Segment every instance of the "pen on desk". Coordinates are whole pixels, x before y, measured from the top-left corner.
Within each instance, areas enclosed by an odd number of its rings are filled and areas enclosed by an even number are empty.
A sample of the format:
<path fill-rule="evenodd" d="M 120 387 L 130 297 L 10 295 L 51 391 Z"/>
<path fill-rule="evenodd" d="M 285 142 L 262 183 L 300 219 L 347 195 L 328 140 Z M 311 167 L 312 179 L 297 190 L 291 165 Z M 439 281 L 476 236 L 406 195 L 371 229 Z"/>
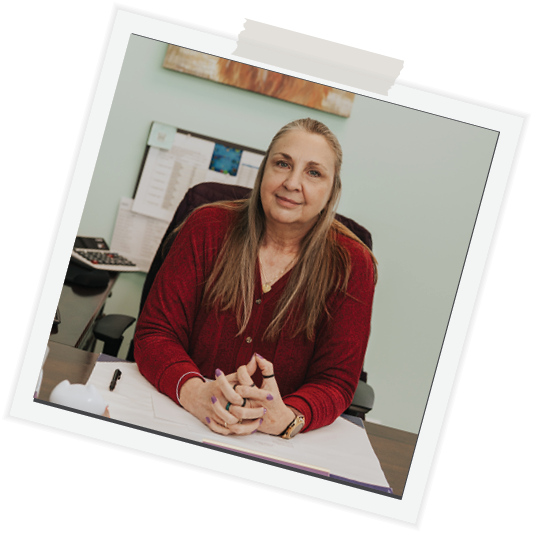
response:
<path fill-rule="evenodd" d="M 112 391 L 113 391 L 115 387 L 118 380 L 119 379 L 120 379 L 122 373 L 121 372 L 119 369 L 116 369 L 113 375 L 113 377 L 110 383 L 109 390 Z"/>

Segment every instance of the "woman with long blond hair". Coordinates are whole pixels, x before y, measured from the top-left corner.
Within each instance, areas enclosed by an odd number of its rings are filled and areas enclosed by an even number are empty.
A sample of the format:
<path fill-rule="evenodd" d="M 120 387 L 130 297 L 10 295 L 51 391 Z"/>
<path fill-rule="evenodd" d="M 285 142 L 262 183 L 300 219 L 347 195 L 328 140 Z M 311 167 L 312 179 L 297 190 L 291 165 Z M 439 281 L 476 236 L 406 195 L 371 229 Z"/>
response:
<path fill-rule="evenodd" d="M 334 217 L 340 196 L 342 151 L 336 136 L 323 124 L 313 119 L 299 119 L 285 126 L 274 136 L 260 167 L 250 199 L 212 204 L 196 209 L 181 227 L 144 305 L 135 334 L 135 355 L 140 371 L 153 384 L 217 433 L 245 435 L 258 431 L 287 438 L 331 423 L 350 405 L 359 379 L 369 335 L 376 271 L 376 260 L 368 248 Z"/>

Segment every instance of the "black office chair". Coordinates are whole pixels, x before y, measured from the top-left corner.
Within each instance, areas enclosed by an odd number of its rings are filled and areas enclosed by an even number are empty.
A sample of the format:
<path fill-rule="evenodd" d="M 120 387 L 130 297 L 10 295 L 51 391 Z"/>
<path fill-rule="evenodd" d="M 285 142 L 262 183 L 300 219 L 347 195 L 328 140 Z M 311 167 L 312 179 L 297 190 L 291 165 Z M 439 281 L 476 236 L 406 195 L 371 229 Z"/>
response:
<path fill-rule="evenodd" d="M 141 298 L 139 313 L 140 315 L 153 283 L 159 270 L 162 265 L 176 235 L 170 236 L 174 229 L 180 225 L 194 209 L 206 204 L 222 200 L 235 200 L 250 197 L 251 189 L 239 186 L 216 183 L 202 183 L 191 188 L 180 203 L 158 249 L 144 283 Z M 372 409 L 374 401 L 374 391 L 367 383 L 367 374 L 363 370 L 353 401 L 346 414 L 354 415 L 364 419 L 364 415 Z M 372 240 L 370 232 L 365 228 L 347 217 L 337 214 L 336 218 L 363 241 L 372 250 Z M 128 353 L 127 360 L 134 361 L 134 351 L 133 342 L 131 342 Z M 108 355 L 116 355 L 118 351 Z M 118 332 L 113 335 L 118 336 Z"/>
<path fill-rule="evenodd" d="M 96 339 L 104 342 L 103 353 L 117 357 L 124 338 L 123 335 L 126 329 L 127 329 L 134 323 L 136 319 L 130 316 L 118 314 L 112 314 L 110 315 L 104 315 L 97 321 L 93 330 L 93 334 Z"/>

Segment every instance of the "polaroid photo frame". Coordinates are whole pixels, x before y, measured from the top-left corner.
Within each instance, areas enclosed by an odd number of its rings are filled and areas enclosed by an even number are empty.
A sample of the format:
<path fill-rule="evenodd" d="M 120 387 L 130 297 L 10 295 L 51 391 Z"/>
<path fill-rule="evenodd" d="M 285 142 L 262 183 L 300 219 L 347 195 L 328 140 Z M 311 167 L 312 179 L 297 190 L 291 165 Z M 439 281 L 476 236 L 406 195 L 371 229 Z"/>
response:
<path fill-rule="evenodd" d="M 412 522 L 416 520 L 467 330 L 521 128 L 522 118 L 395 84 L 386 97 L 335 83 L 233 56 L 235 42 L 229 39 L 119 11 L 114 26 L 61 224 L 17 388 L 11 414 L 18 417 L 196 465 L 390 517 Z M 72 246 L 89 190 L 131 35 L 165 42 L 287 74 L 352 92 L 367 98 L 492 131 L 496 141 L 475 219 L 456 293 L 452 303 L 453 309 L 445 326 L 445 335 L 423 414 L 415 452 L 403 496 L 401 500 L 347 486 L 335 484 L 299 473 L 161 437 L 156 435 L 33 402 L 33 395 L 49 334 L 50 323 L 61 289 Z"/>

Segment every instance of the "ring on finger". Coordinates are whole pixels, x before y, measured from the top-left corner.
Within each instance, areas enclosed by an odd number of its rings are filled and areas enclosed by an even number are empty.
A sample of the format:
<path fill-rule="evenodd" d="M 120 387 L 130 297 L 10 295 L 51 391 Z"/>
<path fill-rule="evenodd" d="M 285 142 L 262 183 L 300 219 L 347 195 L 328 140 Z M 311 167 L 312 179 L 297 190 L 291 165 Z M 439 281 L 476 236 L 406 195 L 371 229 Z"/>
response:
<path fill-rule="evenodd" d="M 230 412 L 231 402 L 228 401 L 225 408 L 228 412 Z M 247 400 L 248 399 L 244 398 L 241 407 L 244 407 L 246 404 Z"/>
<path fill-rule="evenodd" d="M 224 426 L 227 430 L 228 426 L 228 425 L 226 421 L 224 422 Z"/>
<path fill-rule="evenodd" d="M 267 376 L 263 375 L 264 380 L 265 379 L 271 378 L 275 376 L 275 374 L 272 374 Z"/>

